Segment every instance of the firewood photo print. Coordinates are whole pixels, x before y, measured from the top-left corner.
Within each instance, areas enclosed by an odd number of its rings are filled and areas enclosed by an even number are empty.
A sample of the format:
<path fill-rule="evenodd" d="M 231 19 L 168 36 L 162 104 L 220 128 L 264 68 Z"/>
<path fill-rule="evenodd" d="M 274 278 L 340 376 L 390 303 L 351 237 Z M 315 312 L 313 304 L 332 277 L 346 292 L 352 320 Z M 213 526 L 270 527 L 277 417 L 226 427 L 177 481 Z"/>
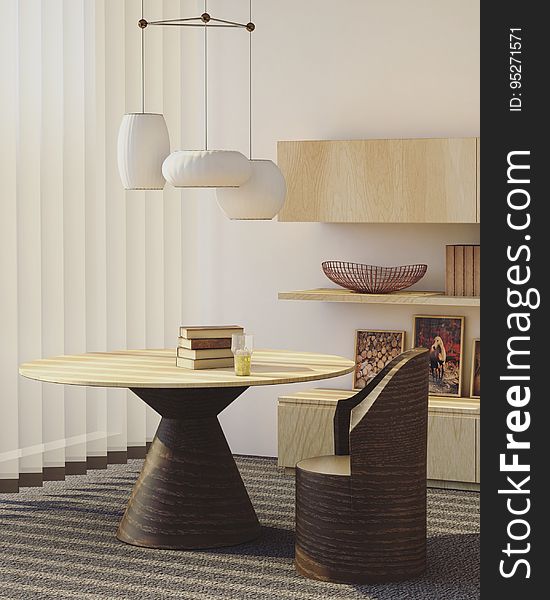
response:
<path fill-rule="evenodd" d="M 359 330 L 356 332 L 355 349 L 355 354 L 354 389 L 363 389 L 370 380 L 391 360 L 404 351 L 405 331 L 396 331 L 374 330 L 370 330 Z"/>

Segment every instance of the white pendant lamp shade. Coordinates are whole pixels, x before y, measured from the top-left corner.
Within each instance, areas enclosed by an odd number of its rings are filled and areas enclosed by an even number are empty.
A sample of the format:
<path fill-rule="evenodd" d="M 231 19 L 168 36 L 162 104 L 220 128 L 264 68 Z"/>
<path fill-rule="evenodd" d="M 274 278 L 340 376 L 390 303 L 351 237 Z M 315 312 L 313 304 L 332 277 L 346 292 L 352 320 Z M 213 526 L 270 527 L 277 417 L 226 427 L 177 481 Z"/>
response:
<path fill-rule="evenodd" d="M 128 190 L 160 190 L 164 188 L 165 182 L 162 172 L 162 163 L 170 153 L 169 136 L 163 114 L 140 113 L 124 114 L 119 131 L 118 142 L 118 163 L 120 175 L 124 188 Z"/>
<path fill-rule="evenodd" d="M 252 169 L 248 160 L 243 154 L 237 151 L 215 150 L 193 151 L 184 150 L 174 152 L 167 157 L 162 166 L 162 171 L 166 180 L 175 187 L 213 187 L 230 188 L 240 186 L 251 177 Z"/>
<path fill-rule="evenodd" d="M 218 203 L 229 219 L 243 220 L 271 220 L 276 216 L 283 206 L 286 194 L 286 183 L 283 175 L 275 163 L 269 160 L 250 160 L 252 175 L 248 181 L 239 188 L 229 189 L 221 189 L 217 191 L 217 197 Z"/>

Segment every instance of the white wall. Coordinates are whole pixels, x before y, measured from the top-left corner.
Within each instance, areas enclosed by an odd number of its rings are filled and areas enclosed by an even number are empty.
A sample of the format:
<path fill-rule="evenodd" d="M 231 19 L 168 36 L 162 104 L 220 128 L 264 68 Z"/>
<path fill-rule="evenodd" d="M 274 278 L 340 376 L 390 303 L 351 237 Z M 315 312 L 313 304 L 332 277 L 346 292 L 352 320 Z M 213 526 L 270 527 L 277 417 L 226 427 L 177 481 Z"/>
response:
<path fill-rule="evenodd" d="M 326 0 L 253 0 L 253 19 L 257 26 L 253 36 L 253 148 L 255 158 L 276 158 L 276 140 L 293 139 L 353 139 L 388 137 L 478 136 L 479 130 L 479 0 L 420 1 Z M 417 308 L 349 305 L 277 301 L 277 291 L 321 287 L 327 283 L 319 264 L 326 259 L 353 260 L 375 264 L 428 263 L 429 271 L 417 288 L 444 289 L 444 244 L 479 242 L 479 225 L 349 225 L 229 222 L 219 213 L 214 200 L 205 195 L 192 207 L 209 226 L 200 229 L 199 258 L 202 268 L 201 302 L 187 320 L 242 323 L 255 334 L 259 347 L 288 348 L 353 356 L 354 330 L 363 327 L 405 329 L 411 342 L 413 314 L 423 313 Z M 247 153 L 248 123 L 248 41 L 232 29 L 221 36 L 210 34 L 210 90 L 210 142 L 212 147 L 236 147 Z M 276 455 L 276 395 L 308 385 L 250 390 L 223 413 L 223 423 L 234 452 Z M 464 389 L 468 390 L 471 340 L 479 335 L 479 310 L 429 308 L 428 314 L 457 314 L 466 316 L 465 331 Z M 209 11 L 216 16 L 248 19 L 248 0 L 228 2 L 209 0 Z M 319 384 L 330 387 L 350 387 L 350 376 Z M 196 283 L 187 280 L 190 292 Z"/>

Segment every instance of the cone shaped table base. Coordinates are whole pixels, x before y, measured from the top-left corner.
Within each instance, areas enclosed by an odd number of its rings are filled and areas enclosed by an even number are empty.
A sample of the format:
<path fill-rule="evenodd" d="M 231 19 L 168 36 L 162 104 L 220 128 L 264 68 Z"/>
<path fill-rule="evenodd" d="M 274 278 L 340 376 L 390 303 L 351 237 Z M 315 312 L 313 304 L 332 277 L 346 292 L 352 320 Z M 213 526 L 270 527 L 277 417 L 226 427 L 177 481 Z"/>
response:
<path fill-rule="evenodd" d="M 118 528 L 117 536 L 119 540 L 137 546 L 167 549 L 202 549 L 235 545 L 249 541 L 259 536 L 261 529 L 254 510 L 217 418 L 217 414 L 247 388 L 228 388 L 227 389 L 165 390 L 142 389 L 133 391 L 163 416 L 157 432 L 131 496 L 124 516 Z"/>

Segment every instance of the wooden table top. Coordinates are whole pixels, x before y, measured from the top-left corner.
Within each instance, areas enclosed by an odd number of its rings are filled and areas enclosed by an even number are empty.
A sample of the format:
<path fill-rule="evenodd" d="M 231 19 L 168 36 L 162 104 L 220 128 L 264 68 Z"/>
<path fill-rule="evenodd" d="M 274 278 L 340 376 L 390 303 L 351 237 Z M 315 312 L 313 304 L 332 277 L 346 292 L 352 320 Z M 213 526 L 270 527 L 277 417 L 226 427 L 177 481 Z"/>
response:
<path fill-rule="evenodd" d="M 47 382 L 72 385 L 132 388 L 200 388 L 275 385 L 326 379 L 350 373 L 354 368 L 353 361 L 339 356 L 278 350 L 255 350 L 252 356 L 251 377 L 236 376 L 232 367 L 219 369 L 191 370 L 175 367 L 176 349 L 159 349 L 154 350 L 128 350 L 61 356 L 38 360 L 20 365 L 19 373 L 28 378 Z"/>

